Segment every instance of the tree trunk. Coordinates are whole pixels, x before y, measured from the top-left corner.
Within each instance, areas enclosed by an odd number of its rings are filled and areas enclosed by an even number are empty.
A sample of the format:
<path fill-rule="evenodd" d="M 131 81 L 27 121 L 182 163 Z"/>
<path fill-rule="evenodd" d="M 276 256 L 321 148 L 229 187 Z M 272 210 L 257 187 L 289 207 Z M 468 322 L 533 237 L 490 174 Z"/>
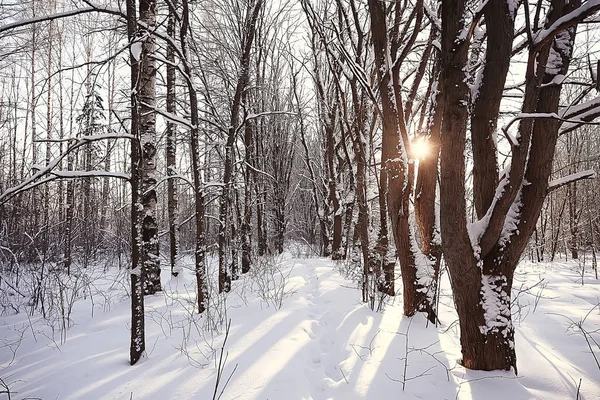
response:
<path fill-rule="evenodd" d="M 244 131 L 244 136 L 245 160 L 246 166 L 244 170 L 244 208 L 241 227 L 242 245 L 241 270 L 242 274 L 250 272 L 251 262 L 251 232 L 252 210 L 252 187 L 255 183 L 253 179 L 254 174 L 253 157 L 254 150 L 253 135 L 254 124 L 247 122 Z"/>
<path fill-rule="evenodd" d="M 242 51 L 239 68 L 239 75 L 235 90 L 231 111 L 231 115 L 225 148 L 225 154 L 223 180 L 223 187 L 220 200 L 219 213 L 219 235 L 218 239 L 219 269 L 219 292 L 229 292 L 231 284 L 231 278 L 228 273 L 229 266 L 226 253 L 230 245 L 229 240 L 232 234 L 233 223 L 232 219 L 233 195 L 233 187 L 232 183 L 235 156 L 233 147 L 240 124 L 239 120 L 241 108 L 242 97 L 249 80 L 249 72 L 250 54 L 255 34 L 256 23 L 262 4 L 262 0 L 257 0 L 255 4 L 248 6 L 242 41 Z M 233 254 L 231 262 L 237 262 L 236 248 L 230 247 Z"/>
<path fill-rule="evenodd" d="M 340 203 L 338 197 L 336 180 L 337 178 L 335 163 L 335 141 L 334 137 L 335 117 L 330 115 L 325 127 L 326 145 L 327 176 L 329 193 L 328 195 L 329 209 L 332 214 L 333 218 L 331 249 L 331 255 L 333 260 L 337 260 L 341 259 L 342 228 L 342 212 Z M 320 100 L 324 103 L 324 99 Z"/>
<path fill-rule="evenodd" d="M 531 121 L 521 120 L 518 129 L 517 143 L 512 146 L 510 167 L 495 191 L 495 196 L 486 213 L 486 223 L 480 231 L 467 230 L 465 175 L 465 137 L 467 126 L 469 90 L 464 73 L 467 62 L 469 38 L 458 35 L 464 28 L 465 1 L 460 0 L 442 2 L 442 69 L 440 90 L 444 95 L 443 128 L 441 138 L 441 153 L 440 208 L 443 251 L 450 275 L 461 331 L 462 363 L 466 368 L 486 370 L 500 369 L 517 371 L 513 324 L 511 320 L 510 301 L 514 271 L 534 229 L 548 191 L 548 180 L 552 167 L 552 160 L 558 134 L 559 121 L 552 118 L 538 118 Z M 561 85 L 552 83 L 558 75 L 564 75 L 568 69 L 574 38 L 574 28 L 570 28 L 557 46 L 550 41 L 530 49 L 526 77 L 526 85 L 522 108 L 522 113 L 558 113 Z M 546 20 L 547 26 L 581 3 L 554 0 Z M 486 174 L 485 161 L 475 156 L 474 173 Z M 499 10 L 515 18 L 506 2 L 491 0 Z M 512 43 L 512 35 L 506 35 L 503 39 Z M 502 96 L 502 91 L 498 90 L 494 96 Z M 488 75 L 488 79 L 493 80 L 499 77 Z M 479 212 L 486 207 L 482 201 Z M 495 119 L 495 114 L 485 117 Z M 501 18 L 495 14 L 490 18 Z"/>
<path fill-rule="evenodd" d="M 167 176 L 171 177 L 167 183 L 168 198 L 167 202 L 169 227 L 170 259 L 171 274 L 176 277 L 179 273 L 178 259 L 179 255 L 179 223 L 177 183 L 175 177 L 177 174 L 176 151 L 176 146 L 177 128 L 175 123 L 167 120 L 166 135 L 166 160 Z M 167 112 L 174 115 L 176 112 L 176 78 L 175 51 L 173 43 L 167 43 L 167 60 L 166 73 L 167 95 L 166 104 Z M 175 8 L 177 5 L 177 1 L 173 0 L 169 12 L 167 27 L 167 34 L 174 43 L 176 39 L 175 24 Z"/>
<path fill-rule="evenodd" d="M 356 195 L 358 206 L 358 218 L 356 226 L 360 240 L 362 259 L 363 272 L 362 277 L 362 298 L 363 302 L 370 302 L 374 305 L 374 294 L 370 284 L 373 283 L 373 272 L 371 263 L 369 261 L 370 249 L 368 223 L 367 188 L 366 172 L 367 168 L 366 157 L 366 147 L 361 132 L 359 132 L 355 141 L 354 149 L 356 166 L 357 170 L 356 175 Z"/>
<path fill-rule="evenodd" d="M 130 272 L 131 284 L 131 329 L 130 352 L 130 364 L 134 366 L 145 354 L 144 298 L 143 282 L 145 270 L 141 259 L 142 243 L 140 202 L 141 198 L 140 191 L 142 178 L 139 133 L 138 84 L 138 75 L 140 70 L 139 59 L 130 51 L 131 106 L 131 119 L 130 132 L 134 138 L 131 142 L 131 235 L 131 256 L 132 264 Z M 127 0 L 127 32 L 129 41 L 133 43 L 137 32 L 137 19 L 136 0 Z"/>
<path fill-rule="evenodd" d="M 390 252 L 390 247 L 388 223 L 387 192 L 387 170 L 381 167 L 379 182 L 380 182 L 379 189 L 380 223 L 377 242 L 375 249 L 377 255 L 376 264 L 376 274 L 378 277 L 378 290 L 390 296 L 395 296 L 395 270 L 396 258 L 394 252 Z"/>
<path fill-rule="evenodd" d="M 191 81 L 192 73 L 190 62 L 187 58 L 188 54 L 187 34 L 190 28 L 189 21 L 189 9 L 188 0 L 182 0 L 183 9 L 182 14 L 182 22 L 180 34 L 180 41 L 183 57 L 182 62 L 187 79 L 186 80 L 190 105 L 190 120 L 192 127 L 190 131 L 190 142 L 192 158 L 192 172 L 194 184 L 195 204 L 195 221 L 196 225 L 195 248 L 195 269 L 197 288 L 198 313 L 202 313 L 207 309 L 208 296 L 208 292 L 206 280 L 206 265 L 205 261 L 206 247 L 204 213 L 204 186 L 202 180 L 200 168 L 199 123 L 199 113 L 197 95 L 193 82 Z"/>
<path fill-rule="evenodd" d="M 382 168 L 386 168 L 387 182 L 387 204 L 397 255 L 399 259 L 403 284 L 404 314 L 411 317 L 418 311 L 426 311 L 430 320 L 434 320 L 436 316 L 428 311 L 434 309 L 432 296 L 427 295 L 431 281 L 428 265 L 417 258 L 415 239 L 409 219 L 409 204 L 412 187 L 412 177 L 414 173 L 414 163 L 409 163 L 407 151 L 410 146 L 400 101 L 399 89 L 398 67 L 392 65 L 389 56 L 391 49 L 387 34 L 386 15 L 383 4 L 376 0 L 369 0 L 368 4 L 371 21 L 375 59 L 377 69 L 383 127 L 382 146 Z M 420 1 L 418 4 L 421 15 L 423 5 Z M 392 42 L 394 48 L 398 43 Z"/>
<path fill-rule="evenodd" d="M 156 5 L 154 0 L 141 0 L 139 4 L 139 12 L 140 22 L 144 27 L 141 31 L 142 49 L 140 57 L 139 101 L 139 128 L 141 159 L 141 205 L 143 206 L 142 217 L 142 260 L 144 272 L 144 294 L 153 294 L 161 290 L 160 273 L 160 263 L 158 251 L 158 223 L 156 219 L 157 196 L 156 189 L 156 116 L 154 110 L 156 106 L 156 93 L 155 89 L 156 71 L 154 55 L 155 51 L 155 39 L 152 33 L 156 24 Z"/>

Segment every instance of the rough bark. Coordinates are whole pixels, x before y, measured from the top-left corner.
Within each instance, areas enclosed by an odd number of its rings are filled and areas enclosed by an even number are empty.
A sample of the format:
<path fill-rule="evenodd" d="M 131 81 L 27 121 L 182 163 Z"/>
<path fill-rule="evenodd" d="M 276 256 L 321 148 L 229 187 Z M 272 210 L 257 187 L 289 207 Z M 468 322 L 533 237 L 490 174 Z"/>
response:
<path fill-rule="evenodd" d="M 498 180 L 497 151 L 495 138 L 500 105 L 510 63 L 512 48 L 512 39 L 514 32 L 514 19 L 509 13 L 507 1 L 489 1 L 484 10 L 487 30 L 487 50 L 485 56 L 485 63 L 474 84 L 473 110 L 471 117 L 471 135 L 474 169 L 478 171 L 473 176 L 473 182 L 474 204 L 478 218 L 483 218 L 493 201 Z"/>
<path fill-rule="evenodd" d="M 440 190 L 441 230 L 444 255 L 448 267 L 460 324 L 462 355 L 462 365 L 473 370 L 517 369 L 514 342 L 514 327 L 511 320 L 510 300 L 514 271 L 533 231 L 547 192 L 547 184 L 560 123 L 553 118 L 521 119 L 518 129 L 517 144 L 512 146 L 510 169 L 495 189 L 496 194 L 486 213 L 484 229 L 470 237 L 467 228 L 465 190 L 465 139 L 469 92 L 464 74 L 468 53 L 468 36 L 465 41 L 458 35 L 464 28 L 465 1 L 442 2 L 442 67 L 441 90 L 444 95 L 443 127 L 441 137 L 441 179 Z M 533 46 L 529 53 L 525 92 L 522 108 L 523 113 L 546 113 L 557 112 L 561 88 L 560 84 L 548 85 L 558 74 L 567 72 L 574 38 L 574 31 L 569 31 L 569 36 L 551 49 L 552 41 L 547 41 L 541 46 Z M 547 26 L 581 3 L 554 0 L 546 22 Z M 506 35 L 504 40 L 512 42 L 512 36 Z M 488 118 L 494 120 L 498 116 L 489 114 Z M 502 91 L 496 90 L 495 96 L 500 97 Z M 485 205 L 481 197 L 480 212 Z M 556 68 L 556 59 L 560 60 L 560 67 Z M 499 1 L 499 5 L 506 7 L 506 2 Z M 485 140 L 478 144 L 486 148 Z M 501 18 L 495 14 L 487 18 Z M 484 169 L 480 172 L 484 174 L 491 172 Z M 552 62 L 547 63 L 550 53 Z M 497 51 L 488 47 L 488 51 Z"/>

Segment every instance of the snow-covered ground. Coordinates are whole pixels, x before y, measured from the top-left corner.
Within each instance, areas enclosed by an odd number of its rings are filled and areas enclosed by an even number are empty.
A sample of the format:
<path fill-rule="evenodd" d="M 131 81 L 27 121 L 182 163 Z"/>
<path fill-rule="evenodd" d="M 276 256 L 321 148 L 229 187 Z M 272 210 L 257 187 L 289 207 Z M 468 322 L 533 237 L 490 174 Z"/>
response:
<path fill-rule="evenodd" d="M 586 274 L 583 287 L 577 263 L 530 264 L 522 263 L 515 278 L 514 313 L 519 374 L 498 371 L 486 373 L 466 370 L 457 363 L 460 358 L 457 320 L 445 276 L 440 307 L 440 327 L 429 325 L 423 317 L 406 318 L 402 316 L 401 297 L 389 300 L 384 312 L 374 312 L 361 303 L 356 284 L 340 275 L 338 266 L 326 259 L 295 259 L 288 257 L 261 266 L 276 277 L 275 281 L 257 273 L 236 281 L 232 292 L 212 306 L 210 318 L 194 314 L 194 276 L 188 268 L 176 279 L 163 272 L 165 292 L 146 298 L 147 359 L 133 367 L 128 365 L 129 325 L 129 302 L 125 296 L 127 275 L 115 270 L 96 278 L 95 289 L 75 303 L 71 317 L 74 324 L 62 340 L 57 316 L 52 324 L 23 313 L 0 317 L 0 377 L 10 388 L 12 398 L 73 399 L 199 399 L 294 399 L 542 399 L 546 400 L 581 399 L 600 399 L 600 368 L 595 357 L 600 358 L 600 282 Z M 231 324 L 221 359 L 225 330 L 221 323 L 230 320 Z M 219 359 L 224 366 L 216 389 Z"/>

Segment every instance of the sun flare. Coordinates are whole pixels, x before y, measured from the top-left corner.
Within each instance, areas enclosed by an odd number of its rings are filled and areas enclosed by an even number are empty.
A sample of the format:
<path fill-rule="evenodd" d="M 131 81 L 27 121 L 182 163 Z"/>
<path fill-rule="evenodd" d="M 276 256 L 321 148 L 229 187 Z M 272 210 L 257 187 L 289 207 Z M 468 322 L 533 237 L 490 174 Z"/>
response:
<path fill-rule="evenodd" d="M 413 154 L 413 158 L 424 159 L 429 155 L 430 150 L 429 145 L 425 137 L 421 137 L 417 139 L 412 141 L 411 148 Z"/>

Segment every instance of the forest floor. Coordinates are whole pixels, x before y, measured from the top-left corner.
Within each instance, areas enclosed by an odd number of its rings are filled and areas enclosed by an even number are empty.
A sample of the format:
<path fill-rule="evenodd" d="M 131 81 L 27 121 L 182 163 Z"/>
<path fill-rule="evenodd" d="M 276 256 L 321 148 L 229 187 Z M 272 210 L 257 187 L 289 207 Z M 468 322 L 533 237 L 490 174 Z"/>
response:
<path fill-rule="evenodd" d="M 129 326 L 128 276 L 126 270 L 99 271 L 95 276 L 87 269 L 85 283 L 77 296 L 86 296 L 74 302 L 69 319 L 58 309 L 45 320 L 38 314 L 29 317 L 23 308 L 17 314 L 0 317 L 0 399 L 7 395 L 2 383 L 10 389 L 10 398 L 73 399 L 219 399 L 340 399 L 541 399 L 545 400 L 600 399 L 600 283 L 591 273 L 582 275 L 578 262 L 521 263 L 516 274 L 513 306 L 519 374 L 504 371 L 484 372 L 471 371 L 461 367 L 457 319 L 450 294 L 448 280 L 444 274 L 440 300 L 440 326 L 432 326 L 421 316 L 403 318 L 401 296 L 386 300 L 384 312 L 373 311 L 361 302 L 356 283 L 342 276 L 344 267 L 326 259 L 293 258 L 289 255 L 261 263 L 255 272 L 234 282 L 232 292 L 212 302 L 210 315 L 195 315 L 195 286 L 191 260 L 176 279 L 163 270 L 164 293 L 146 297 L 146 332 L 148 357 L 135 367 L 128 364 Z M 60 324 L 73 324 L 64 336 Z M 71 292 L 65 288 L 61 305 Z M 228 335 L 224 325 L 231 320 Z"/>

